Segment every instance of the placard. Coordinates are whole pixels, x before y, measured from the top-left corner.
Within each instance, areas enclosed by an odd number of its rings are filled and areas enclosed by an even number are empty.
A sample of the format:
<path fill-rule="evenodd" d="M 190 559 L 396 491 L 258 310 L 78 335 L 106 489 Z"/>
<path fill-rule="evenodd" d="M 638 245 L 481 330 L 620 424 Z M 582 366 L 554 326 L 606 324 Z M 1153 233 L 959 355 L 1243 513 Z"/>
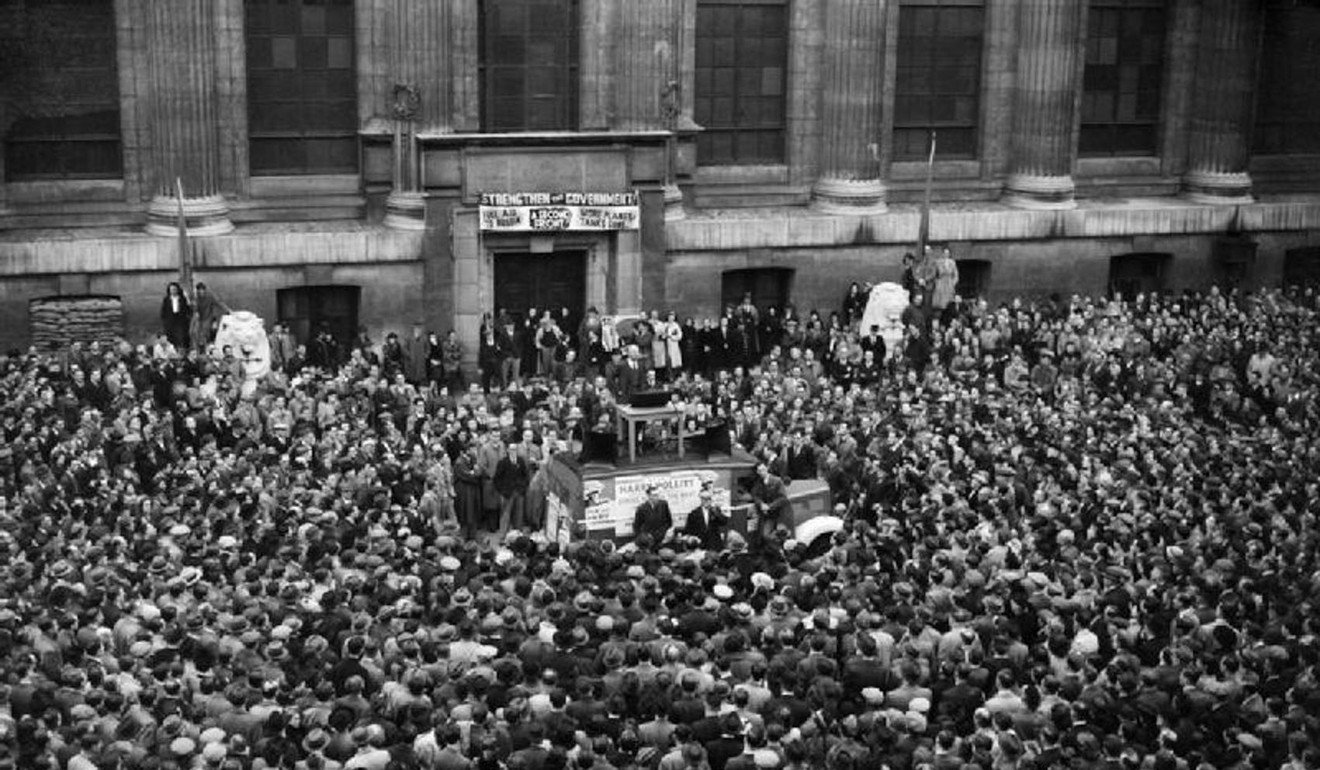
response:
<path fill-rule="evenodd" d="M 607 501 L 588 506 L 584 511 L 584 523 L 587 530 L 594 531 L 609 529 L 616 529 L 616 522 L 615 507 L 611 502 Z M 631 516 L 626 523 L 631 528 Z"/>
<path fill-rule="evenodd" d="M 566 513 L 566 508 L 556 493 L 547 493 L 546 508 L 543 532 L 548 541 L 555 541 L 558 536 L 561 520 Z"/>
<path fill-rule="evenodd" d="M 481 193 L 479 205 L 479 229 L 485 232 L 551 232 L 637 230 L 640 226 L 640 208 L 636 192 L 608 193 L 570 192 L 564 193 L 528 192 L 524 193 Z"/>

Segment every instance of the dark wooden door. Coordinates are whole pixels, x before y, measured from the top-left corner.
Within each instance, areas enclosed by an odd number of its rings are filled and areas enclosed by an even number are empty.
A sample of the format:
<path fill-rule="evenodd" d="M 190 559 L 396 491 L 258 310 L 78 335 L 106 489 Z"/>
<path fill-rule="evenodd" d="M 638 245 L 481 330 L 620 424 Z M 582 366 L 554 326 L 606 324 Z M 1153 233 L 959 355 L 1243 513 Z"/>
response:
<path fill-rule="evenodd" d="M 1284 285 L 1306 288 L 1320 287 L 1320 248 L 1307 247 L 1289 250 L 1285 255 L 1284 272 Z"/>
<path fill-rule="evenodd" d="M 790 268 L 755 268 L 724 271 L 722 275 L 721 296 L 724 306 L 739 306 L 747 293 L 751 295 L 753 305 L 762 310 L 772 306 L 781 310 L 789 303 L 790 286 L 794 271 Z"/>
<path fill-rule="evenodd" d="M 1136 253 L 1111 257 L 1110 266 L 1110 295 L 1121 295 L 1124 300 L 1130 301 L 1138 294 L 1156 294 L 1165 290 L 1167 266 L 1171 258 L 1169 254 L 1153 253 Z"/>
<path fill-rule="evenodd" d="M 584 311 L 586 294 L 585 279 L 586 254 L 581 251 L 566 251 L 547 254 L 498 254 L 495 259 L 495 275 L 494 296 L 496 310 L 507 312 L 516 319 L 522 319 L 530 307 L 540 310 L 553 309 L 557 315 L 560 308 L 567 307 L 573 317 L 580 318 Z"/>
<path fill-rule="evenodd" d="M 357 286 L 343 286 L 323 285 L 319 286 L 305 286 L 282 289 L 277 292 L 278 315 L 280 322 L 286 324 L 294 338 L 301 343 L 307 343 L 324 324 L 341 345 L 350 345 L 356 339 L 361 288 Z"/>

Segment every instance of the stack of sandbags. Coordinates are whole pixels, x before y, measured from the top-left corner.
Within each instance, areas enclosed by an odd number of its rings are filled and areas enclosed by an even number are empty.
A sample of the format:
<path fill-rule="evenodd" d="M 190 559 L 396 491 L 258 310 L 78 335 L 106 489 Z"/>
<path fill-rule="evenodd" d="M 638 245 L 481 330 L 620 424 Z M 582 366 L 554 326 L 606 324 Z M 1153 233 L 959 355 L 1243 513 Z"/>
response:
<path fill-rule="evenodd" d="M 32 343 L 38 347 L 50 349 L 63 347 L 75 341 L 89 343 L 93 341 L 108 343 L 122 336 L 124 329 L 123 303 L 119 297 L 104 295 L 81 295 L 37 298 L 29 301 L 30 332 Z"/>

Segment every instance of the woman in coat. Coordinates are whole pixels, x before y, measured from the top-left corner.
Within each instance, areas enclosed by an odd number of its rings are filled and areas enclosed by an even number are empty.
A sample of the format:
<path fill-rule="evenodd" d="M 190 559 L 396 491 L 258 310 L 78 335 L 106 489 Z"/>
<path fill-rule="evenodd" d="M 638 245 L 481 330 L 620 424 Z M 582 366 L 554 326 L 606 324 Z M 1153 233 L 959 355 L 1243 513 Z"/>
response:
<path fill-rule="evenodd" d="M 670 379 L 676 378 L 681 372 L 684 363 L 682 348 L 683 330 L 677 319 L 676 312 L 669 311 L 662 325 L 665 350 L 665 361 Z"/>
<path fill-rule="evenodd" d="M 456 513 L 465 537 L 472 538 L 478 534 L 482 513 L 482 477 L 478 467 L 476 449 L 470 445 L 462 449 L 453 464 L 452 476 L 454 484 Z"/>
<path fill-rule="evenodd" d="M 665 322 L 660 319 L 658 312 L 653 310 L 649 313 L 648 323 L 652 331 L 650 356 L 653 368 L 659 373 L 663 373 L 669 366 L 667 358 L 667 335 L 668 331 Z"/>
<path fill-rule="evenodd" d="M 179 283 L 171 281 L 167 286 L 167 291 L 161 305 L 160 315 L 164 333 L 171 344 L 181 350 L 189 346 L 189 330 L 192 314 L 191 306 Z"/>
<path fill-rule="evenodd" d="M 954 301 L 959 275 L 957 264 L 951 255 L 950 250 L 946 247 L 935 261 L 934 279 L 931 300 L 931 308 L 940 311 L 945 309 Z"/>
<path fill-rule="evenodd" d="M 680 351 L 683 368 L 688 372 L 701 371 L 705 370 L 702 335 L 694 319 L 690 316 L 685 319 L 681 327 Z"/>
<path fill-rule="evenodd" d="M 651 369 L 654 365 L 654 349 L 653 344 L 655 337 L 655 331 L 651 324 L 644 319 L 640 319 L 633 325 L 634 335 L 633 343 L 637 345 L 641 356 L 639 364 L 643 369 Z"/>

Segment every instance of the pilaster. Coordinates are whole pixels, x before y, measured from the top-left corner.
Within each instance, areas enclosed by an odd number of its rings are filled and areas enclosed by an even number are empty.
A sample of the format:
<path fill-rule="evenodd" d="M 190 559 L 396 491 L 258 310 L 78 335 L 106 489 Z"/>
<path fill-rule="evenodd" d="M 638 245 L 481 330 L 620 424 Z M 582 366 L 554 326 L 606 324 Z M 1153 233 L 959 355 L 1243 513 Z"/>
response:
<path fill-rule="evenodd" d="M 626 11 L 614 13 L 614 63 L 610 81 L 613 85 L 612 126 L 615 130 L 630 131 L 667 130 L 674 133 L 667 148 L 667 169 L 664 182 L 664 205 L 667 220 L 683 219 L 683 193 L 678 184 L 679 147 L 680 133 L 691 123 L 690 110 L 685 113 L 683 87 L 683 58 L 687 45 L 686 0 L 647 0 L 647 2 L 628 5 Z"/>
<path fill-rule="evenodd" d="M 421 187 L 420 160 L 416 135 L 418 131 L 449 133 L 453 130 L 453 95 L 454 49 L 453 44 L 454 5 L 427 0 L 389 0 L 392 6 L 386 18 L 390 87 L 390 112 L 395 125 L 392 188 L 386 202 L 385 225 L 402 229 L 420 229 L 424 228 L 425 208 Z"/>

